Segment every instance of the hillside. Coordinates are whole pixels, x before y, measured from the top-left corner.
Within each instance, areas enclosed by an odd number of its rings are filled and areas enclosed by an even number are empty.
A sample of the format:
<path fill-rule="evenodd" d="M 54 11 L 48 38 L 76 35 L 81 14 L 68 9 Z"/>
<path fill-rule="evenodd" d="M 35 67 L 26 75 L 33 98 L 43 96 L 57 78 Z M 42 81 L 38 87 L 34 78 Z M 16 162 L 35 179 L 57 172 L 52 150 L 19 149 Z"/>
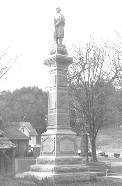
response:
<path fill-rule="evenodd" d="M 119 126 L 118 128 L 113 127 L 111 128 L 106 128 L 100 131 L 97 137 L 97 149 L 102 151 L 114 153 L 114 152 L 116 153 L 117 152 L 122 153 L 122 130 Z"/>

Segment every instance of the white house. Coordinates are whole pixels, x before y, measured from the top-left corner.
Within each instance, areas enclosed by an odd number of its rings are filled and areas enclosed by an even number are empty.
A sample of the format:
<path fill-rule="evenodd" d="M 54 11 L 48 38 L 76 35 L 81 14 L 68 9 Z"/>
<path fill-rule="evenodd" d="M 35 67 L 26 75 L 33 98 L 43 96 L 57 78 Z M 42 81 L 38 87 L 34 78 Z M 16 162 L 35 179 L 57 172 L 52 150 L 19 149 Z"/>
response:
<path fill-rule="evenodd" d="M 37 134 L 36 129 L 33 128 L 30 122 L 19 122 L 19 130 L 25 134 L 25 135 L 29 137 L 29 144 L 32 148 L 33 147 L 36 145 L 36 140 Z"/>

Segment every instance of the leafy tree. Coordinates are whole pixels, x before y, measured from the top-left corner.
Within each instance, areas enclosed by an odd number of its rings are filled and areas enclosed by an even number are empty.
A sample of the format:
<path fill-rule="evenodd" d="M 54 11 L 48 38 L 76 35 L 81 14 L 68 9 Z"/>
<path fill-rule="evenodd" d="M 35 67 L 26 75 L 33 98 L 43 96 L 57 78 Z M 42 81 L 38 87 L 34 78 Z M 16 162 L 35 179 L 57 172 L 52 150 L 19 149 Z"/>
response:
<path fill-rule="evenodd" d="M 31 122 L 32 126 L 38 130 L 38 132 L 42 132 L 44 131 L 46 127 L 46 123 L 45 119 L 47 114 L 47 94 L 40 89 L 36 87 L 26 87 L 28 88 L 23 87 L 23 88 L 15 90 L 14 92 L 2 92 L 0 98 L 0 108 L 4 122 L 13 122 L 26 121 Z"/>
<path fill-rule="evenodd" d="M 110 101 L 109 97 L 113 95 L 115 90 L 113 84 L 117 86 L 119 81 L 121 78 L 121 74 L 122 70 L 120 62 L 120 52 L 113 47 L 99 46 L 94 43 L 94 41 L 92 41 L 87 44 L 85 48 L 76 48 L 74 58 L 74 63 L 70 66 L 69 73 L 69 83 L 71 99 L 71 111 L 75 116 L 71 123 L 75 125 L 75 129 L 78 131 L 82 130 L 88 133 L 90 139 L 92 156 L 92 161 L 97 161 L 96 150 L 96 139 L 99 129 L 109 123 L 110 116 L 111 118 L 114 111 L 113 107 L 111 107 L 112 103 Z"/>

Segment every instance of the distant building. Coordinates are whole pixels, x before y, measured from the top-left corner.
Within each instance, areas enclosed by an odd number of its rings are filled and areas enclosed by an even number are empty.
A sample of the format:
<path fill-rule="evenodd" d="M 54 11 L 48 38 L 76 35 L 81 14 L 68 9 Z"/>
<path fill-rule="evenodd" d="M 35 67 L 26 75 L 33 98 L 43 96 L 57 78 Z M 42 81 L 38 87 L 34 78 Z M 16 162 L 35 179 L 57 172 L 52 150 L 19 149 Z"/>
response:
<path fill-rule="evenodd" d="M 36 140 L 37 134 L 36 129 L 34 129 L 30 123 L 31 122 L 10 122 L 6 123 L 6 124 L 4 128 L 4 132 L 5 130 L 6 134 L 11 141 L 15 144 L 16 144 L 16 156 L 23 156 L 27 154 L 29 147 L 33 148 L 36 144 Z"/>
<path fill-rule="evenodd" d="M 28 151 L 29 139 L 29 137 L 22 132 L 20 131 L 16 125 L 8 125 L 4 130 L 5 133 L 8 138 L 16 145 L 15 152 L 15 156 L 19 157 L 23 157 L 27 155 Z"/>
<path fill-rule="evenodd" d="M 3 176 L 7 175 L 11 176 L 14 175 L 15 167 L 15 144 L 14 144 L 6 137 L 5 133 L 1 130 L 0 131 L 0 175 L 5 175 Z"/>
<path fill-rule="evenodd" d="M 29 145 L 33 148 L 36 144 L 36 140 L 38 133 L 37 135 L 36 129 L 33 128 L 30 122 L 19 122 L 19 130 L 25 134 L 25 135 L 29 137 Z"/>

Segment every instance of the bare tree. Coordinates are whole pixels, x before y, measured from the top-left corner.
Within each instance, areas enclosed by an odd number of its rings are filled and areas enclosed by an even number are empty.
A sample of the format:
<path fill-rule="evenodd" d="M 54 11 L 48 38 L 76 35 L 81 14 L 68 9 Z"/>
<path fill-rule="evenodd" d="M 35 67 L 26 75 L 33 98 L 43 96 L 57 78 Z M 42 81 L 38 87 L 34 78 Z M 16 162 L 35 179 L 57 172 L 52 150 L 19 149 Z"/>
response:
<path fill-rule="evenodd" d="M 14 56 L 16 57 L 14 59 L 8 58 L 8 51 L 10 47 L 8 47 L 8 48 L 4 50 L 4 51 L 0 53 L 0 78 L 2 78 L 10 69 L 15 61 L 17 60 L 18 56 Z"/>
<path fill-rule="evenodd" d="M 110 114 L 110 108 L 108 108 L 107 101 L 108 96 L 112 88 L 113 83 L 117 86 L 122 74 L 121 57 L 120 59 L 121 54 L 119 50 L 115 49 L 115 47 L 108 47 L 107 45 L 101 46 L 96 45 L 93 40 L 87 44 L 85 48 L 78 47 L 77 46 L 73 56 L 75 62 L 70 66 L 69 73 L 69 85 L 70 89 L 71 101 L 72 109 L 74 109 L 75 115 L 77 117 L 76 122 L 78 130 L 85 130 L 89 135 L 91 145 L 92 159 L 93 161 L 97 161 L 96 150 L 96 138 L 99 130 L 106 122 L 107 116 L 106 114 L 108 110 Z"/>
<path fill-rule="evenodd" d="M 7 48 L 2 52 L 0 54 L 0 79 L 4 77 L 2 76 L 5 76 L 12 66 L 16 61 L 18 58 L 17 54 L 14 58 L 12 58 L 14 57 L 10 58 L 8 52 L 9 54 L 9 51 L 10 47 L 9 47 Z M 0 112 L 0 116 L 1 114 L 1 113 L 6 107 L 6 105 L 1 105 Z M 0 94 L 1 97 L 5 97 L 4 96 L 2 91 L 2 94 Z"/>

